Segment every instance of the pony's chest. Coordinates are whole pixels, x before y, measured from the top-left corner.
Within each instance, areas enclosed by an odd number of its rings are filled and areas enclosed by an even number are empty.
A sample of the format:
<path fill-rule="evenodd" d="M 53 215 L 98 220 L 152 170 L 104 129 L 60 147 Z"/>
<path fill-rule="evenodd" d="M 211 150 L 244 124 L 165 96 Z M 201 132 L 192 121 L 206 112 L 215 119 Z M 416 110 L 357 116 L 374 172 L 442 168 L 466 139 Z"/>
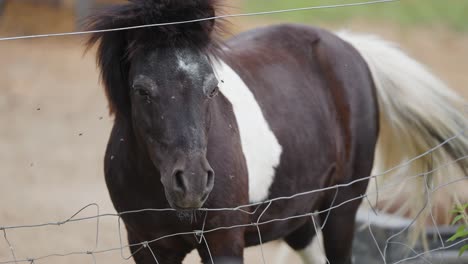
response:
<path fill-rule="evenodd" d="M 220 91 L 227 99 L 231 103 L 239 130 L 242 149 L 245 158 L 249 176 L 249 201 L 256 202 L 262 201 L 268 198 L 270 186 L 272 185 L 275 175 L 275 168 L 279 166 L 282 152 L 282 148 L 277 138 L 266 119 L 259 104 L 250 89 L 240 77 L 233 69 L 223 62 L 215 63 L 215 69 L 217 76 L 220 81 Z"/>

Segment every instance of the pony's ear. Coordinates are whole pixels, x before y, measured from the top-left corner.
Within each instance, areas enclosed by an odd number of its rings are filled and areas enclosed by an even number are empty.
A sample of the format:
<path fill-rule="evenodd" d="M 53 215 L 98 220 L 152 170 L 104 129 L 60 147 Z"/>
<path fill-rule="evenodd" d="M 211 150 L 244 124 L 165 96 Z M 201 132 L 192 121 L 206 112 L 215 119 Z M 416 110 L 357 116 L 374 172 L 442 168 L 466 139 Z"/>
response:
<path fill-rule="evenodd" d="M 87 50 L 97 45 L 96 61 L 100 70 L 101 80 L 104 86 L 109 105 L 109 110 L 111 114 L 116 114 L 128 112 L 130 108 L 130 101 L 128 95 L 128 83 L 129 63 L 127 59 L 127 41 L 125 31 L 115 31 L 113 32 L 101 32 L 92 34 L 87 42 Z M 87 30 L 100 30 L 120 27 L 112 22 L 117 22 L 111 18 L 103 16 L 92 16 L 87 21 Z"/>

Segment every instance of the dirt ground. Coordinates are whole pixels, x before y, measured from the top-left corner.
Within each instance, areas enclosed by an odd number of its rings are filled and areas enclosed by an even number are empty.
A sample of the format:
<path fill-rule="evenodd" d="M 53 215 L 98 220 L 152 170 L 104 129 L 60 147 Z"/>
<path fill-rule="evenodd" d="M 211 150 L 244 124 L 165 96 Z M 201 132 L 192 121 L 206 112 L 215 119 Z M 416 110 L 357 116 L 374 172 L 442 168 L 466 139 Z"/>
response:
<path fill-rule="evenodd" d="M 0 42 L 0 226 L 12 226 L 62 221 L 67 219 L 85 205 L 93 203 L 99 204 L 101 213 L 114 212 L 103 180 L 102 159 L 112 120 L 107 113 L 106 103 L 100 87 L 92 53 L 83 56 L 82 39 L 75 37 L 40 40 Z M 411 30 L 388 25 L 369 25 L 363 22 L 350 23 L 348 28 L 364 32 L 375 33 L 400 44 L 402 48 L 425 64 L 464 96 L 468 96 L 468 36 L 438 28 Z M 93 250 L 96 240 L 96 220 L 59 226 L 21 229 L 7 231 L 8 240 L 12 244 L 16 258 L 23 259 L 58 253 Z M 107 217 L 100 221 L 98 249 L 119 248 L 117 218 Z M 94 263 L 90 255 L 53 257 L 34 263 Z M 96 263 L 133 263 L 122 259 L 119 250 L 96 256 Z M 265 255 L 268 263 L 280 263 L 278 255 L 279 243 L 265 245 Z M 245 263 L 261 263 L 261 249 L 256 248 L 247 250 Z M 0 237 L 0 262 L 13 259 L 6 240 Z M 90 207 L 78 216 L 90 216 L 97 214 L 96 207 Z M 193 253 L 185 263 L 197 263 L 198 257 Z M 299 263 L 297 257 L 289 254 L 288 263 Z M 240 23 L 244 29 L 246 23 Z"/>

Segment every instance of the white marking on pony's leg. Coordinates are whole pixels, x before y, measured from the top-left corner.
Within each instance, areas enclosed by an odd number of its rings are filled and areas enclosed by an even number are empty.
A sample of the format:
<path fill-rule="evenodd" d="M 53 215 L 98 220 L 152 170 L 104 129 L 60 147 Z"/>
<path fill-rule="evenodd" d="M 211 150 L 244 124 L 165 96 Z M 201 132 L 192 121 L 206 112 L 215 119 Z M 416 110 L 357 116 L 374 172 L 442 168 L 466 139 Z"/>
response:
<path fill-rule="evenodd" d="M 275 262 L 277 264 L 282 264 L 290 262 L 288 261 L 291 257 L 291 254 L 293 254 L 293 252 L 291 248 L 285 242 L 281 242 L 281 243 L 276 251 Z"/>
<path fill-rule="evenodd" d="M 247 165 L 249 177 L 249 198 L 251 202 L 257 202 L 265 200 L 268 196 L 270 187 L 273 182 L 275 174 L 275 168 L 279 165 L 282 148 L 266 120 L 259 105 L 256 100 L 253 94 L 237 73 L 223 61 L 214 63 L 215 72 L 221 82 L 219 86 L 221 93 L 229 100 L 232 105 L 239 129 L 243 153 L 245 157 Z"/>
<path fill-rule="evenodd" d="M 298 251 L 297 252 L 304 264 L 318 264 L 327 263 L 327 261 L 323 249 L 322 245 L 323 245 L 322 241 L 323 241 L 321 232 L 318 232 L 317 234 L 311 242 L 305 249 Z"/>

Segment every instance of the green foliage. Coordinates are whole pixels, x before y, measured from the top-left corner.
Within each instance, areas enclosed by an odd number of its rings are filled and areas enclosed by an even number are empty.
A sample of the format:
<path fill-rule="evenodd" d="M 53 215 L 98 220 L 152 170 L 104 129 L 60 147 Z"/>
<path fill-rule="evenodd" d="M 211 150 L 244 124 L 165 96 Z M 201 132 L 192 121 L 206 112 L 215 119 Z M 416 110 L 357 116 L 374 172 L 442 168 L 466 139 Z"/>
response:
<path fill-rule="evenodd" d="M 372 21 L 383 21 L 396 22 L 403 26 L 409 26 L 416 25 L 421 26 L 442 25 L 460 31 L 468 31 L 468 0 L 401 0 L 400 1 L 361 6 L 336 8 L 285 13 L 274 15 L 273 17 L 284 21 L 306 23 L 340 23 L 348 21 L 352 19 L 363 19 Z M 249 0 L 245 2 L 249 11 L 262 11 L 283 9 L 312 6 L 343 4 L 368 1 L 366 0 L 293 0 L 289 1 L 279 0 Z"/>
<path fill-rule="evenodd" d="M 458 205 L 454 210 L 450 211 L 456 215 L 451 225 L 462 223 L 463 223 L 457 230 L 455 234 L 447 240 L 450 242 L 453 242 L 457 240 L 462 239 L 468 238 L 468 227 L 466 223 L 468 222 L 468 217 L 466 213 L 466 211 L 468 208 L 468 204 L 464 204 L 466 205 Z M 465 245 L 461 247 L 459 254 L 461 256 L 464 252 L 468 250 L 468 244 L 465 244 Z"/>

